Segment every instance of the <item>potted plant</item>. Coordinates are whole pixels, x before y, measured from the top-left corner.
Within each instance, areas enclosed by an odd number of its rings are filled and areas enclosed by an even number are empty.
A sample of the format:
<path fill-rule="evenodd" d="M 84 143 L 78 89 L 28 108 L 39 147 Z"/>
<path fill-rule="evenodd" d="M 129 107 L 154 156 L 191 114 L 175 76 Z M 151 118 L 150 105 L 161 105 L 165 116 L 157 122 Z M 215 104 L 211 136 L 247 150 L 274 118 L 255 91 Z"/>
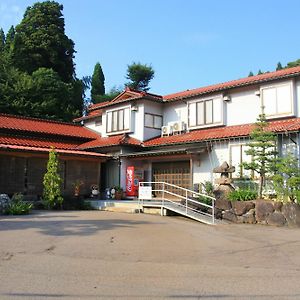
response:
<path fill-rule="evenodd" d="M 117 200 L 121 200 L 123 197 L 123 190 L 120 186 L 116 186 L 114 187 L 115 193 L 115 199 Z"/>
<path fill-rule="evenodd" d="M 80 187 L 84 184 L 82 180 L 77 180 L 73 183 L 74 189 L 74 196 L 77 197 L 80 195 Z"/>

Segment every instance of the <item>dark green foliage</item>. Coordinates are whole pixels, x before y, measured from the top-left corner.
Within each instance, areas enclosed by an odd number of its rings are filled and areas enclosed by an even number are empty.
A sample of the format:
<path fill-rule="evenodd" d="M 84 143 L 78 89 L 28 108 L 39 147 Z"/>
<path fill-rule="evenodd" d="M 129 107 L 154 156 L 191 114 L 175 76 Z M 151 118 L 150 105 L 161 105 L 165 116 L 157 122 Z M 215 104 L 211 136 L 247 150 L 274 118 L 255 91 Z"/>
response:
<path fill-rule="evenodd" d="M 282 65 L 279 61 L 276 68 L 276 71 L 281 70 L 283 69 Z"/>
<path fill-rule="evenodd" d="M 15 193 L 17 194 L 14 194 L 11 201 L 8 205 L 4 212 L 4 214 L 9 215 L 20 215 L 29 214 L 32 207 L 32 204 L 27 202 L 24 202 L 23 199 L 23 195 L 19 193 Z"/>
<path fill-rule="evenodd" d="M 229 193 L 228 197 L 230 201 L 248 201 L 257 199 L 258 194 L 257 193 L 256 191 L 248 189 L 237 189 L 239 190 L 235 190 Z"/>
<path fill-rule="evenodd" d="M 6 35 L 5 42 L 5 50 L 7 55 L 9 55 L 12 49 L 15 36 L 15 30 L 14 26 L 11 26 Z"/>
<path fill-rule="evenodd" d="M 62 206 L 64 210 L 93 210 L 93 208 L 89 202 L 85 202 L 83 198 L 84 197 L 67 196 L 69 197 L 64 197 L 64 201 Z"/>
<path fill-rule="evenodd" d="M 248 75 L 248 77 L 250 77 L 254 76 L 253 72 L 251 70 Z"/>
<path fill-rule="evenodd" d="M 276 148 L 276 137 L 274 133 L 267 130 L 268 123 L 267 123 L 265 115 L 261 114 L 257 120 L 256 125 L 254 129 L 250 134 L 251 142 L 246 145 L 250 148 L 244 152 L 252 157 L 252 161 L 249 163 L 242 163 L 245 169 L 254 171 L 258 173 L 260 177 L 259 190 L 259 197 L 262 198 L 262 190 L 265 183 L 266 175 L 271 173 L 272 174 L 275 170 L 276 157 L 277 153 Z"/>
<path fill-rule="evenodd" d="M 44 185 L 43 198 L 44 203 L 46 207 L 51 209 L 56 208 L 60 208 L 62 207 L 63 199 L 61 195 L 61 186 L 62 180 L 58 172 L 59 166 L 58 158 L 54 148 L 52 148 L 49 153 L 49 159 L 47 165 L 47 170 L 44 176 L 43 185 Z"/>
<path fill-rule="evenodd" d="M 287 198 L 289 200 L 300 204 L 300 175 L 299 162 L 298 158 L 291 154 L 288 154 L 287 156 L 279 158 L 277 164 L 276 163 L 277 168 L 277 172 L 272 178 L 277 195 L 283 198 Z"/>
<path fill-rule="evenodd" d="M 300 59 L 290 62 L 288 62 L 286 68 L 290 68 L 298 66 L 300 66 Z"/>
<path fill-rule="evenodd" d="M 4 32 L 2 28 L 0 28 L 0 56 L 1 54 L 4 50 L 5 44 L 5 36 Z"/>
<path fill-rule="evenodd" d="M 212 205 L 212 199 L 204 196 L 199 196 L 198 199 L 199 202 L 209 205 Z"/>
<path fill-rule="evenodd" d="M 256 74 L 259 75 L 264 74 L 264 72 L 263 72 L 259 69 L 258 73 Z"/>
<path fill-rule="evenodd" d="M 105 78 L 100 63 L 96 63 L 92 77 L 91 84 L 91 98 L 94 104 L 95 103 L 102 102 L 101 99 L 102 99 L 101 96 L 105 95 Z"/>
<path fill-rule="evenodd" d="M 64 82 L 72 82 L 75 73 L 73 60 L 74 54 L 74 42 L 65 35 L 65 26 L 64 19 L 62 14 L 63 6 L 56 2 L 52 1 L 36 2 L 33 6 L 27 8 L 23 18 L 20 24 L 16 26 L 16 32 L 14 38 L 14 44 L 12 50 L 12 60 L 14 65 L 19 69 L 30 74 L 42 67 L 53 69 L 60 77 Z"/>
<path fill-rule="evenodd" d="M 151 88 L 148 87 L 150 80 L 154 78 L 154 71 L 151 65 L 149 67 L 147 64 L 135 63 L 135 62 L 130 65 L 128 65 L 126 79 L 127 79 L 131 80 L 125 85 L 135 90 L 147 91 Z"/>

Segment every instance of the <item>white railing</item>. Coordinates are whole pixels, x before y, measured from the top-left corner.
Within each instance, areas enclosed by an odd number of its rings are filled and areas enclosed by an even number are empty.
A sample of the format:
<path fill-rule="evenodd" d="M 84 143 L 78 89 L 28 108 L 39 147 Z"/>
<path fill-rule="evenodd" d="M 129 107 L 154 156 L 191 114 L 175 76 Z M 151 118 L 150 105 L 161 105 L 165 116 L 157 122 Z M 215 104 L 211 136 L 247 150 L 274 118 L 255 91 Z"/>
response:
<path fill-rule="evenodd" d="M 170 208 L 170 204 L 172 204 L 174 209 L 175 206 L 180 207 L 185 209 L 185 215 L 188 216 L 193 212 L 199 214 L 199 216 L 203 215 L 211 218 L 211 223 L 214 224 L 215 222 L 215 198 L 210 196 L 181 187 L 176 185 L 165 182 L 139 182 L 139 191 L 141 191 L 141 187 L 145 187 L 146 186 L 151 187 L 151 194 L 147 197 L 139 195 L 139 206 L 140 208 L 147 204 L 155 204 L 160 206 L 163 214 L 163 208 Z M 207 199 L 211 204 L 201 202 L 201 198 Z M 195 208 L 195 207 L 199 208 L 200 205 L 200 210 Z"/>

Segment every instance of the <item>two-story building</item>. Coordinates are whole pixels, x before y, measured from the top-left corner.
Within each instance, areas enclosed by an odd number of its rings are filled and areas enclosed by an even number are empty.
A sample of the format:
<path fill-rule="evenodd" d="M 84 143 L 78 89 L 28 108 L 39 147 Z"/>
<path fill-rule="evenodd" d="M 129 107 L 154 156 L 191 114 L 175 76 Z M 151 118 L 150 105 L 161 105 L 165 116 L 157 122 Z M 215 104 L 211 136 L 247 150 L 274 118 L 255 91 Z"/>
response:
<path fill-rule="evenodd" d="M 124 188 L 126 187 L 126 171 L 129 166 L 134 166 L 145 181 L 166 181 L 183 187 L 192 188 L 205 181 L 214 179 L 213 168 L 225 161 L 237 168 L 232 177 L 250 176 L 249 171 L 243 170 L 241 163 L 250 159 L 245 153 L 246 145 L 249 141 L 249 135 L 259 114 L 264 112 L 269 122 L 269 129 L 277 133 L 279 151 L 283 152 L 290 148 L 298 155 L 299 151 L 300 107 L 299 103 L 300 83 L 300 67 L 296 67 L 278 71 L 185 91 L 163 96 L 127 89 L 111 101 L 89 106 L 88 115 L 74 121 L 82 122 L 84 126 L 99 134 L 98 139 L 79 146 L 83 150 L 88 150 L 112 155 L 113 159 L 104 164 L 102 170 L 103 185 L 107 187 L 119 184 Z"/>
<path fill-rule="evenodd" d="M 45 153 L 53 145 L 61 152 L 64 168 L 62 175 L 66 177 L 65 190 L 70 192 L 72 180 L 81 179 L 88 182 L 85 188 L 88 194 L 89 184 L 99 184 L 102 190 L 120 184 L 125 190 L 127 172 L 131 166 L 135 168 L 137 178 L 147 181 L 163 181 L 184 187 L 193 188 L 202 182 L 214 180 L 213 168 L 226 161 L 237 168 L 232 177 L 250 176 L 250 172 L 242 169 L 241 163 L 250 159 L 245 153 L 246 145 L 249 141 L 249 135 L 259 114 L 264 111 L 269 123 L 269 129 L 275 132 L 278 138 L 278 148 L 280 152 L 294 151 L 295 155 L 299 155 L 300 105 L 300 66 L 272 72 L 163 96 L 127 89 L 111 101 L 96 104 L 89 107 L 88 115 L 74 120 L 78 125 L 5 115 L 0 115 L 0 167 L 2 178 L 1 192 L 6 192 L 11 174 L 22 174 L 20 186 L 41 192 L 37 178 L 41 181 L 42 175 L 35 176 L 36 168 L 33 162 L 42 157 L 41 164 L 45 167 Z M 17 172 L 13 173 L 17 168 L 22 168 Z"/>

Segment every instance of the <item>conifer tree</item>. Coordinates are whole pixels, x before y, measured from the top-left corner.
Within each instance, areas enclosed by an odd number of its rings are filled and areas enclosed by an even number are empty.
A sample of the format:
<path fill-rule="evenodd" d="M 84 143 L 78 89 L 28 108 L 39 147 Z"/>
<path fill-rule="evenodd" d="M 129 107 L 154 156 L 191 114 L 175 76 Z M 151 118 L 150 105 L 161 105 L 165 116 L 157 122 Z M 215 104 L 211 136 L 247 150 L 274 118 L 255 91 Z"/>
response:
<path fill-rule="evenodd" d="M 268 124 L 264 113 L 262 113 L 257 120 L 255 127 L 251 133 L 250 137 L 252 141 L 246 145 L 250 148 L 244 152 L 252 157 L 252 161 L 248 163 L 242 163 L 245 169 L 254 171 L 259 174 L 259 197 L 262 198 L 262 193 L 266 178 L 267 174 L 273 174 L 276 162 L 276 157 L 277 153 L 276 148 L 276 135 L 272 132 L 267 130 Z"/>
<path fill-rule="evenodd" d="M 0 28 L 0 53 L 2 53 L 4 49 L 5 45 L 5 36 L 4 32 L 2 28 Z"/>
<path fill-rule="evenodd" d="M 43 185 L 44 185 L 43 198 L 44 202 L 48 208 L 62 207 L 63 199 L 61 195 L 61 184 L 62 180 L 58 172 L 59 168 L 59 163 L 57 154 L 54 148 L 50 148 L 52 149 L 49 152 L 49 159 L 47 165 L 47 171 L 44 176 Z"/>
<path fill-rule="evenodd" d="M 99 62 L 97 62 L 94 68 L 94 70 L 91 81 L 91 98 L 94 103 L 101 102 L 101 96 L 105 95 L 105 77 L 103 73 L 102 68 Z"/>
<path fill-rule="evenodd" d="M 248 77 L 250 77 L 254 76 L 253 72 L 251 70 L 248 75 Z"/>
<path fill-rule="evenodd" d="M 276 68 L 276 71 L 282 70 L 283 68 L 281 63 L 279 61 Z"/>
<path fill-rule="evenodd" d="M 263 73 L 261 70 L 260 68 L 257 74 L 258 75 L 264 74 Z"/>

